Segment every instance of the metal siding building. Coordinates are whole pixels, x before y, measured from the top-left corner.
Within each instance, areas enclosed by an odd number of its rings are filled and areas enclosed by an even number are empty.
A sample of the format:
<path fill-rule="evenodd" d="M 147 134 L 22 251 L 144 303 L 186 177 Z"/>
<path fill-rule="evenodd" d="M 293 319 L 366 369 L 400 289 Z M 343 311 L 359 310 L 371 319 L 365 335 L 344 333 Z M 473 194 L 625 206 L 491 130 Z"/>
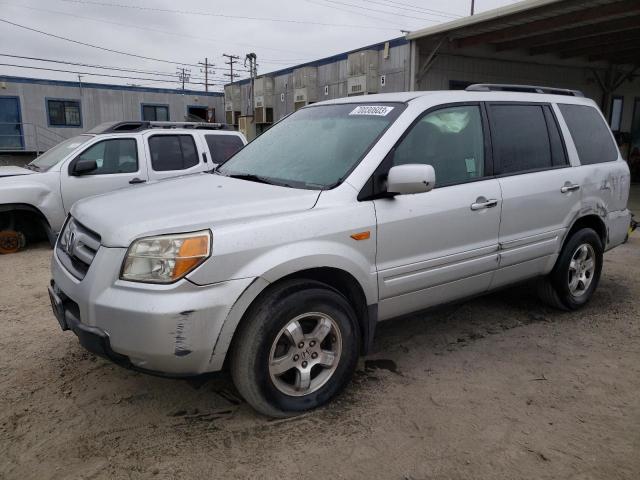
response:
<path fill-rule="evenodd" d="M 224 121 L 224 102 L 222 93 L 214 92 L 184 91 L 180 90 L 86 83 L 5 76 L 0 76 L 0 140 L 0 150 L 44 151 L 63 139 L 82 133 L 101 123 L 110 121 L 141 120 L 143 105 L 164 107 L 168 109 L 168 121 L 185 121 L 189 107 L 206 107 L 214 116 L 211 121 Z M 80 118 L 79 125 L 67 126 L 51 124 L 50 100 L 58 103 L 68 101 L 79 105 Z M 8 122 L 22 122 L 22 131 L 11 132 Z M 13 145 L 9 145 L 8 139 L 12 141 Z"/>
<path fill-rule="evenodd" d="M 276 71 L 260 76 L 273 78 L 274 84 L 272 104 L 273 112 L 273 121 L 279 120 L 302 105 L 346 96 L 352 94 L 348 88 L 349 82 L 361 75 L 349 75 L 350 66 L 361 53 L 366 52 L 371 63 L 367 68 L 371 81 L 360 94 L 404 91 L 409 89 L 410 43 L 403 37 L 394 39 L 289 68 Z M 250 116 L 253 112 L 251 101 L 251 81 L 246 79 L 225 86 L 225 99 L 227 110 L 240 111 L 240 116 Z M 241 109 L 236 108 L 232 90 L 236 85 L 240 87 L 240 99 Z M 227 117 L 227 122 L 238 125 L 238 119 Z M 269 125 L 258 126 L 258 133 Z"/>

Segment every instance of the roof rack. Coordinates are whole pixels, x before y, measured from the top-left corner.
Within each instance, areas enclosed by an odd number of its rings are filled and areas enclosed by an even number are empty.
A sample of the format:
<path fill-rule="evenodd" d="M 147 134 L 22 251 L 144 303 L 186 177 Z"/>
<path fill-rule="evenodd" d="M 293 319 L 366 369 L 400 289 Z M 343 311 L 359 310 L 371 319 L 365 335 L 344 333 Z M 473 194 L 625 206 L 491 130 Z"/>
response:
<path fill-rule="evenodd" d="M 213 130 L 230 129 L 228 125 L 220 123 L 194 122 L 181 122 L 159 121 L 123 121 L 119 122 L 109 122 L 101 124 L 91 129 L 86 133 L 95 134 L 115 133 L 124 132 L 136 132 L 155 128 L 162 129 L 175 129 L 179 128 L 190 129 L 208 129 Z"/>
<path fill-rule="evenodd" d="M 550 94 L 580 97 L 584 97 L 583 91 L 550 87 L 525 85 L 507 84 L 473 84 L 464 89 L 467 91 L 479 91 L 483 92 L 494 91 L 522 92 L 527 93 Z"/>

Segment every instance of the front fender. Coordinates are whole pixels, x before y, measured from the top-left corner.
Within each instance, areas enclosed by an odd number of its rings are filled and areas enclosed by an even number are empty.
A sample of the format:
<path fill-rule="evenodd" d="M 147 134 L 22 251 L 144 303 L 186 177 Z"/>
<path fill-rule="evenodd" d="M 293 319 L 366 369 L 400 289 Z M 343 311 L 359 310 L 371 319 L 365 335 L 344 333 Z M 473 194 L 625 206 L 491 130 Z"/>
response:
<path fill-rule="evenodd" d="M 29 206 L 41 212 L 48 222 L 52 231 L 57 233 L 60 229 L 65 219 L 65 213 L 63 209 L 59 192 L 59 184 L 55 181 L 58 177 L 44 173 L 31 175 L 9 177 L 0 179 L 0 205 L 24 205 Z M 37 177 L 41 181 L 37 181 L 32 177 Z"/>

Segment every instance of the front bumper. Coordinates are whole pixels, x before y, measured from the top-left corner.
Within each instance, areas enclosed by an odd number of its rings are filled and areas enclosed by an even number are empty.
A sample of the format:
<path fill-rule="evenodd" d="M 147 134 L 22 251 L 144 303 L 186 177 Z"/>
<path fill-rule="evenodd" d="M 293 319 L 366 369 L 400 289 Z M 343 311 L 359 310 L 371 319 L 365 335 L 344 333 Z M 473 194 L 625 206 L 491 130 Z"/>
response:
<path fill-rule="evenodd" d="M 127 249 L 100 247 L 84 279 L 78 280 L 63 267 L 54 251 L 52 262 L 52 304 L 59 300 L 57 316 L 63 330 L 67 327 L 75 333 L 84 347 L 121 365 L 155 373 L 174 376 L 195 375 L 213 370 L 211 365 L 212 351 L 219 338 L 223 325 L 233 305 L 252 282 L 251 278 L 227 281 L 205 286 L 198 286 L 184 279 L 170 285 L 155 285 L 121 281 L 118 273 Z"/>

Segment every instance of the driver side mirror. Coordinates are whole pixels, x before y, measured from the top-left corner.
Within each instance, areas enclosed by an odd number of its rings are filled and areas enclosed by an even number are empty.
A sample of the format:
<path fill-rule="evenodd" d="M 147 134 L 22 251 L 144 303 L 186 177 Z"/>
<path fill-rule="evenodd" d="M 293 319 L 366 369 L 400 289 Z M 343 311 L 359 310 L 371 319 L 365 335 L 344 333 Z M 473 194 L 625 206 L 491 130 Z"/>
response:
<path fill-rule="evenodd" d="M 391 194 L 412 194 L 428 192 L 434 188 L 436 179 L 435 171 L 432 165 L 416 164 L 406 164 L 392 167 L 389 171 L 387 181 L 387 192 Z"/>
<path fill-rule="evenodd" d="M 80 176 L 92 172 L 98 168 L 96 160 L 91 159 L 79 159 L 75 164 L 73 168 L 73 175 Z"/>

